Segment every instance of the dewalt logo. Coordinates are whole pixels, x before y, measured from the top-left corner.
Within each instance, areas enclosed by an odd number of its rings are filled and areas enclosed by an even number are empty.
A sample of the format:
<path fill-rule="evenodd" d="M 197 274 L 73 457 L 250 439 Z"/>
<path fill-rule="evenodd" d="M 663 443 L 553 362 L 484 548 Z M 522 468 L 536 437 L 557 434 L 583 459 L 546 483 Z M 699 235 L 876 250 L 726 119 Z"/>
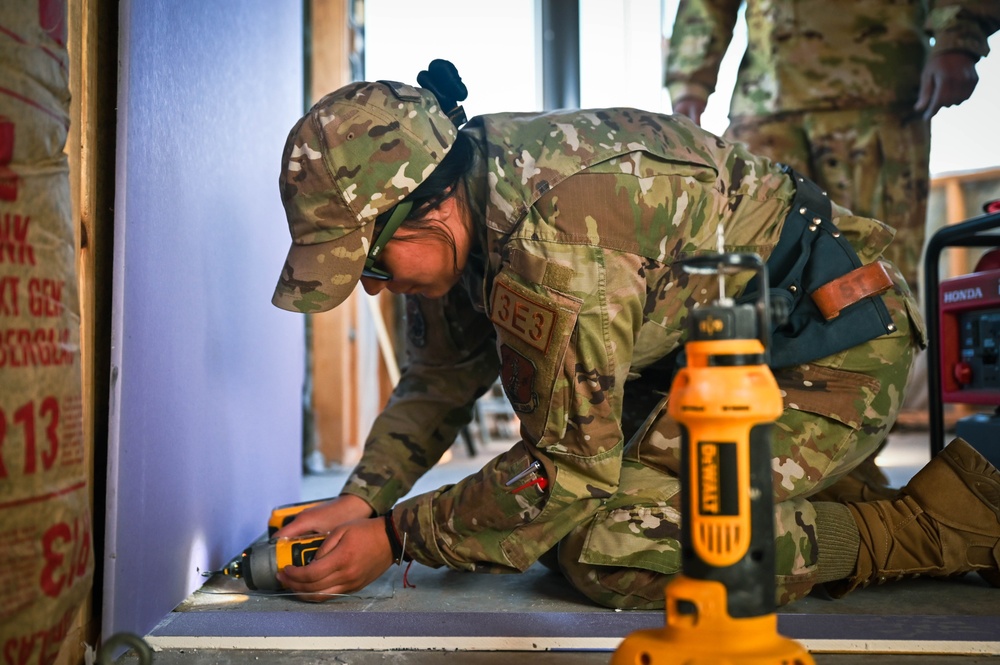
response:
<path fill-rule="evenodd" d="M 699 471 L 698 475 L 699 487 L 699 510 L 701 514 L 716 515 L 720 513 L 719 491 L 720 477 L 719 452 L 717 444 L 704 442 L 699 445 Z"/>
<path fill-rule="evenodd" d="M 698 326 L 700 331 L 707 336 L 713 336 L 723 331 L 725 327 L 724 321 L 720 319 L 710 316 L 709 316 L 699 322 Z"/>

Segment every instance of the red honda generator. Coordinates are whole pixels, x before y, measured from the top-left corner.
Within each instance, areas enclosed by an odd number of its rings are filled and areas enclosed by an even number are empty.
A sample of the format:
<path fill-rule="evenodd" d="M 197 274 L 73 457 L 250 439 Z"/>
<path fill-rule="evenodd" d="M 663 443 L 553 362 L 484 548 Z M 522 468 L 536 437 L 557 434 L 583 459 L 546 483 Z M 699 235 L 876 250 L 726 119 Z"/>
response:
<path fill-rule="evenodd" d="M 945 403 L 992 407 L 956 421 L 955 434 L 965 439 L 996 466 L 1000 466 L 1000 247 L 1000 235 L 990 232 L 1000 227 L 1000 199 L 983 206 L 986 214 L 940 230 L 930 239 L 925 257 L 926 309 L 929 336 L 928 363 L 931 450 L 934 455 L 944 446 L 943 408 Z M 944 280 L 939 279 L 938 270 L 940 251 L 949 246 L 994 247 L 981 256 L 973 273 Z"/>

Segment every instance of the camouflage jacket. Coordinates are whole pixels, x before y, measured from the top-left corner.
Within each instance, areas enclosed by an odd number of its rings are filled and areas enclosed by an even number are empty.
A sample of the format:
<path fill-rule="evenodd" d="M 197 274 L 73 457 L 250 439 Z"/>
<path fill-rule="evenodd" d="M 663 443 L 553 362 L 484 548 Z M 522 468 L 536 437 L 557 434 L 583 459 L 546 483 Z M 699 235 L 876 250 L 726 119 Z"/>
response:
<path fill-rule="evenodd" d="M 455 441 L 462 427 L 470 422 L 475 400 L 493 385 L 498 375 L 498 361 L 493 327 L 488 318 L 472 306 L 468 293 L 457 286 L 442 299 L 430 299 L 419 296 L 406 296 L 406 363 L 387 406 L 376 419 L 366 440 L 363 456 L 347 481 L 343 492 L 361 497 L 380 515 L 387 513 L 399 499 L 409 493 L 416 481 L 439 460 Z"/>
<path fill-rule="evenodd" d="M 747 0 L 748 45 L 739 68 L 730 108 L 730 118 L 792 111 L 901 106 L 911 107 L 917 99 L 922 69 L 929 53 L 960 50 L 982 57 L 988 54 L 987 38 L 1000 27 L 1000 1 L 987 0 Z M 720 64 L 731 40 L 741 0 L 680 0 L 667 55 L 665 83 L 674 101 L 688 96 L 706 100 L 715 89 Z"/>
<path fill-rule="evenodd" d="M 364 497 L 378 513 L 386 511 L 449 446 L 475 399 L 498 375 L 521 423 L 520 441 L 462 482 L 400 502 L 393 513 L 409 556 L 427 565 L 490 571 L 523 570 L 601 507 L 616 492 L 623 454 L 622 405 L 625 380 L 681 345 L 688 310 L 718 298 L 718 279 L 671 270 L 676 259 L 717 248 L 719 226 L 724 227 L 726 251 L 754 252 L 767 259 L 777 243 L 796 189 L 790 178 L 769 161 L 748 154 L 741 144 L 728 144 L 681 118 L 620 109 L 529 115 L 491 115 L 473 119 L 465 128 L 485 155 L 466 184 L 482 235 L 482 251 L 472 256 L 467 297 L 452 293 L 443 301 L 409 300 L 408 344 L 412 358 L 388 408 L 378 419 L 362 460 L 343 491 Z M 884 247 L 866 235 L 855 244 L 870 262 Z M 727 278 L 726 296 L 739 295 L 752 275 Z"/>

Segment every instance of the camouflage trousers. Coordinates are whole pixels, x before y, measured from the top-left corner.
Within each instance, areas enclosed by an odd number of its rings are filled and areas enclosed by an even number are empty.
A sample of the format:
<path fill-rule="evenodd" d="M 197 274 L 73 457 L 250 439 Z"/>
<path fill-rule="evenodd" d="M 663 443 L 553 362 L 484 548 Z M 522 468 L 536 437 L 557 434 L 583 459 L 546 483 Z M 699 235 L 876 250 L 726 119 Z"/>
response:
<path fill-rule="evenodd" d="M 776 423 L 772 448 L 775 512 L 776 600 L 779 606 L 805 596 L 818 581 L 816 511 L 807 497 L 835 482 L 872 454 L 884 440 L 901 407 L 916 344 L 922 343 L 923 330 L 917 307 L 901 275 L 893 269 L 896 288 L 883 296 L 897 328 L 894 332 L 833 355 L 806 364 L 774 372 L 786 406 Z M 619 488 L 593 518 L 574 529 L 558 546 L 558 567 L 576 588 L 598 604 L 615 608 L 652 609 L 664 607 L 664 586 L 680 569 L 680 427 L 666 412 L 667 397 L 627 446 Z"/>
<path fill-rule="evenodd" d="M 884 255 L 899 267 L 912 289 L 917 288 L 925 239 L 929 180 L 930 125 L 908 107 L 900 109 L 875 108 L 860 110 L 824 111 L 788 113 L 760 118 L 734 118 L 725 134 L 727 139 L 745 143 L 752 152 L 789 165 L 815 182 L 836 202 L 860 216 L 877 219 L 896 229 L 897 235 Z"/>

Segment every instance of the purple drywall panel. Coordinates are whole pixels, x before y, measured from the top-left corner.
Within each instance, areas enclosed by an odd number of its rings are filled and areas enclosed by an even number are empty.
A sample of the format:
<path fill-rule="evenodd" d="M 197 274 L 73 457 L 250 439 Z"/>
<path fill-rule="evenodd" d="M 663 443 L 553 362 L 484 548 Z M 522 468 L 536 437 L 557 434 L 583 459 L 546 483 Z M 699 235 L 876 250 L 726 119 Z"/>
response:
<path fill-rule="evenodd" d="M 121 5 L 120 62 L 117 144 L 113 322 L 107 527 L 102 631 L 105 637 L 124 630 L 143 635 L 203 581 L 199 571 L 219 567 L 265 530 L 270 507 L 299 499 L 301 459 L 301 412 L 304 358 L 304 319 L 269 303 L 290 240 L 276 187 L 281 151 L 289 129 L 303 112 L 303 3 L 266 0 L 122 0 Z"/>

